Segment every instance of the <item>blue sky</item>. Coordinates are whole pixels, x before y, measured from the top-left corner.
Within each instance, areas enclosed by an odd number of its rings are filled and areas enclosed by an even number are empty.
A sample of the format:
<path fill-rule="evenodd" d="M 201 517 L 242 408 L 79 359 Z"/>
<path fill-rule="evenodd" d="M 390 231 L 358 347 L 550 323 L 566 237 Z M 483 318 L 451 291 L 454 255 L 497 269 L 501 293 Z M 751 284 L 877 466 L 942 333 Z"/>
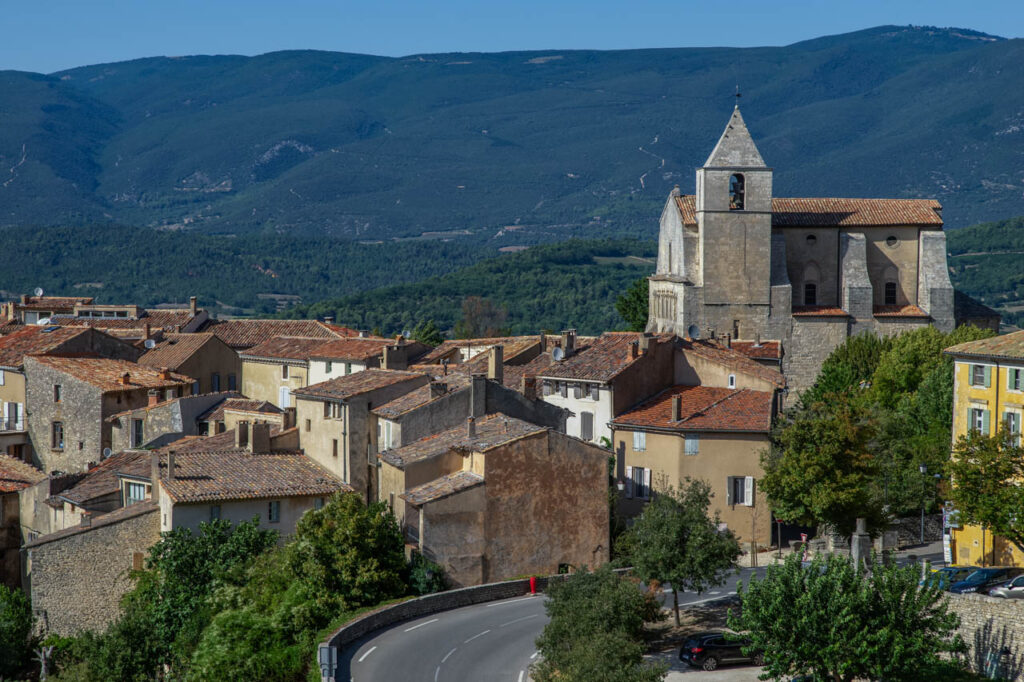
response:
<path fill-rule="evenodd" d="M 5 27 L 0 44 L 0 68 L 47 72 L 76 66 L 158 55 L 218 54 L 255 54 L 284 49 L 319 49 L 395 56 L 433 52 L 593 48 L 608 49 L 659 47 L 783 45 L 814 37 L 852 31 L 882 24 L 956 26 L 1011 37 L 1024 36 L 1024 3 L 1019 0 L 831 0 L 675 0 L 671 2 L 648 0 L 365 0 L 17 0 L 0 0 L 0 19 Z"/>

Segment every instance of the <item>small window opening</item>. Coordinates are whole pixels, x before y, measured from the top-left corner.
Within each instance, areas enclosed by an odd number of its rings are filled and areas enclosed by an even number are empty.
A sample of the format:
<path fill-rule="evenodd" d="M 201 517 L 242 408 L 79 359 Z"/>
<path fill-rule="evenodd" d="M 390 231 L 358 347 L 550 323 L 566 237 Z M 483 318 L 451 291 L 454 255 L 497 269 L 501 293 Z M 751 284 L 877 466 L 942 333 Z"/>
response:
<path fill-rule="evenodd" d="M 816 243 L 817 239 L 815 235 L 814 234 L 810 234 L 806 236 L 806 241 L 809 246 L 814 246 Z"/>
<path fill-rule="evenodd" d="M 804 304 L 812 306 L 817 304 L 816 287 L 816 283 L 808 282 L 804 286 Z"/>
<path fill-rule="evenodd" d="M 890 235 L 886 240 L 886 244 L 890 247 L 894 247 L 898 245 L 899 241 L 896 236 Z"/>
<path fill-rule="evenodd" d="M 745 186 L 744 178 L 742 174 L 734 174 L 730 177 L 729 186 L 729 210 L 744 210 Z"/>
<path fill-rule="evenodd" d="M 886 282 L 884 286 L 884 301 L 885 305 L 897 305 L 897 284 L 894 282 Z"/>

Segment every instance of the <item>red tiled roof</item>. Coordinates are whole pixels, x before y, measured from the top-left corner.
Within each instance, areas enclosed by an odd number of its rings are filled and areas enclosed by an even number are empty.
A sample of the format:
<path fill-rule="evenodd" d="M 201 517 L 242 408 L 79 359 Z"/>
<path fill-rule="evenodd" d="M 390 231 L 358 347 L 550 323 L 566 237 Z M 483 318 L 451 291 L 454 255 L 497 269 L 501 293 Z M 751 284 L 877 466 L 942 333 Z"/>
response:
<path fill-rule="evenodd" d="M 74 297 L 42 296 L 38 297 L 34 296 L 27 296 L 24 303 L 15 303 L 19 308 L 29 310 L 51 311 L 55 312 L 61 310 L 72 311 L 76 305 L 81 304 L 87 305 L 93 303 L 93 297 Z"/>
<path fill-rule="evenodd" d="M 202 331 L 207 331 L 216 335 L 232 347 L 238 349 L 250 348 L 278 336 L 286 336 L 316 338 L 326 340 L 358 336 L 358 331 L 345 327 L 329 324 L 315 320 L 275 320 L 253 319 L 237 319 L 235 320 L 211 320 Z"/>
<path fill-rule="evenodd" d="M 306 387 L 293 390 L 292 394 L 297 397 L 325 398 L 329 399 L 344 400 L 375 390 L 401 383 L 409 382 L 410 390 L 428 382 L 429 378 L 419 372 L 389 370 L 370 368 L 365 370 L 348 375 L 331 379 Z"/>
<path fill-rule="evenodd" d="M 875 199 L 853 198 L 772 198 L 772 227 L 802 227 L 895 226 L 913 225 L 941 227 L 943 223 L 941 216 L 941 204 L 933 199 Z M 676 197 L 676 202 L 684 225 L 697 225 L 694 194 Z"/>
<path fill-rule="evenodd" d="M 1001 335 L 955 345 L 945 349 L 944 353 L 956 356 L 961 356 L 1018 360 L 1024 360 L 1024 331 L 1019 331 Z"/>
<path fill-rule="evenodd" d="M 112 455 L 101 462 L 94 468 L 86 473 L 80 481 L 57 496 L 66 499 L 83 508 L 88 508 L 90 501 L 117 493 L 120 488 L 120 481 L 117 475 L 133 465 L 142 470 L 144 476 L 148 479 L 149 465 L 148 453 L 140 450 L 127 450 Z"/>
<path fill-rule="evenodd" d="M 411 391 L 389 402 L 372 409 L 374 413 L 383 418 L 390 419 L 397 417 L 409 411 L 417 408 L 433 400 L 437 399 L 434 395 L 434 389 L 431 384 L 427 384 Z M 470 376 L 466 374 L 451 374 L 431 383 L 443 387 L 442 396 L 466 388 L 470 381 Z"/>
<path fill-rule="evenodd" d="M 484 484 L 484 477 L 470 471 L 460 471 L 444 476 L 424 484 L 409 489 L 398 496 L 414 505 L 418 506 L 442 499 L 471 488 Z"/>
<path fill-rule="evenodd" d="M 196 352 L 215 337 L 212 333 L 189 333 L 181 334 L 171 333 L 164 336 L 164 340 L 160 342 L 152 349 L 143 354 L 139 359 L 137 363 L 152 367 L 166 367 L 172 369 L 176 369 L 184 363 Z"/>
<path fill-rule="evenodd" d="M 411 463 L 428 459 L 447 453 L 453 448 L 463 448 L 479 452 L 485 452 L 493 448 L 532 434 L 549 430 L 544 427 L 498 413 L 476 420 L 475 425 L 475 436 L 470 438 L 466 424 L 429 436 L 399 448 L 382 452 L 379 457 L 390 464 L 399 468 L 404 468 Z"/>
<path fill-rule="evenodd" d="M 748 389 L 729 389 L 700 386 L 675 386 L 658 394 L 646 402 L 614 419 L 612 423 L 618 427 L 642 427 L 683 431 L 719 431 L 767 433 L 771 431 L 773 400 L 773 393 Z M 672 408 L 673 399 L 677 395 L 681 401 L 681 420 L 673 421 Z"/>
<path fill-rule="evenodd" d="M 916 305 L 906 305 L 902 306 L 896 305 L 878 305 L 873 307 L 873 315 L 876 317 L 905 317 L 926 318 L 930 316 Z"/>
<path fill-rule="evenodd" d="M 849 313 L 839 307 L 827 306 L 793 306 L 792 311 L 793 316 L 815 317 L 816 316 L 843 317 L 849 317 Z"/>
<path fill-rule="evenodd" d="M 230 398 L 222 402 L 211 411 L 199 417 L 199 421 L 223 421 L 225 410 L 258 414 L 282 414 L 283 412 L 280 408 L 267 401 L 252 400 L 243 398 Z"/>
<path fill-rule="evenodd" d="M 445 340 L 422 358 L 421 362 L 425 364 L 435 362 L 457 349 L 479 347 L 489 347 L 499 345 L 503 345 L 503 357 L 506 361 L 525 351 L 540 341 L 540 335 L 526 335 L 524 336 L 496 337 L 486 337 L 466 339 Z M 557 340 L 558 336 L 548 337 Z"/>
<path fill-rule="evenodd" d="M 127 361 L 89 356 L 33 356 L 33 360 L 53 369 L 63 372 L 75 378 L 99 388 L 105 392 L 150 388 L 169 388 L 181 385 L 190 385 L 194 379 L 182 374 L 169 372 L 170 379 L 162 379 L 160 370 Z M 127 386 L 121 383 L 121 377 L 126 374 L 130 375 Z"/>
<path fill-rule="evenodd" d="M 362 361 L 377 357 L 383 354 L 384 347 L 393 344 L 393 340 L 382 338 L 366 338 L 351 337 L 323 343 L 310 354 L 309 358 L 343 361 Z"/>
<path fill-rule="evenodd" d="M 104 330 L 119 330 L 123 332 L 133 331 L 142 332 L 148 323 L 151 331 L 161 330 L 169 332 L 173 332 L 176 327 L 185 327 L 195 318 L 189 309 L 178 310 L 158 309 L 144 311 L 143 316 L 136 318 L 55 316 L 51 318 L 51 323 L 55 325 L 68 326 L 87 326 Z"/>
<path fill-rule="evenodd" d="M 25 355 L 46 353 L 54 350 L 67 341 L 81 334 L 86 333 L 86 329 L 71 329 L 46 327 L 30 325 L 21 327 L 16 331 L 0 338 L 0 366 L 11 367 L 22 367 Z"/>
<path fill-rule="evenodd" d="M 0 494 L 18 491 L 41 481 L 47 478 L 46 474 L 27 463 L 15 458 L 10 457 L 4 454 L 0 454 Z"/>
<path fill-rule="evenodd" d="M 631 354 L 631 344 L 637 343 L 643 334 L 636 332 L 606 332 L 596 339 L 590 346 L 579 349 L 572 355 L 560 362 L 553 363 L 537 375 L 539 376 L 563 379 L 575 379 L 602 382 L 610 381 L 621 372 L 645 356 L 638 354 L 635 358 Z M 672 337 L 666 335 L 655 335 L 649 338 L 652 345 Z"/>
<path fill-rule="evenodd" d="M 160 409 L 174 403 L 184 404 L 213 395 L 219 395 L 223 399 L 210 408 L 210 412 L 223 404 L 223 401 L 228 399 L 242 397 L 242 394 L 236 391 L 220 391 L 203 394 L 191 394 L 173 397 L 169 399 L 162 400 L 152 405 L 148 405 L 122 411 L 109 416 L 104 420 L 113 423 L 126 416 L 140 413 L 147 413 L 151 410 Z"/>
<path fill-rule="evenodd" d="M 778 341 L 761 341 L 759 345 L 752 341 L 731 341 L 731 348 L 736 351 L 753 359 L 764 359 L 779 360 L 782 356 L 782 344 Z"/>
<path fill-rule="evenodd" d="M 284 336 L 277 336 L 239 353 L 240 357 L 244 359 L 278 359 L 282 360 L 307 361 L 313 352 L 324 344 L 324 339 L 319 338 Z"/>
<path fill-rule="evenodd" d="M 682 350 L 693 353 L 708 360 L 730 369 L 747 375 L 756 377 L 780 387 L 784 387 L 786 383 L 784 376 L 777 370 L 767 367 L 751 359 L 739 351 L 731 349 L 710 340 L 703 340 L 680 338 L 676 341 Z"/>

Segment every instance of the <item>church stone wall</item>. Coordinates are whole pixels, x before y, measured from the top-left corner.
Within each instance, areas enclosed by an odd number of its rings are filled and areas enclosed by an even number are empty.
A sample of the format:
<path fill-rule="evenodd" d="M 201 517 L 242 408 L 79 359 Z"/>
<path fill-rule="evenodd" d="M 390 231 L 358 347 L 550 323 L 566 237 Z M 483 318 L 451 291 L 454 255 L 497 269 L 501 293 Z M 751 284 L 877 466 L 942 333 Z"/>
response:
<path fill-rule="evenodd" d="M 919 243 L 919 254 L 920 270 L 918 286 L 919 306 L 929 313 L 934 321 L 934 326 L 944 332 L 952 331 L 955 326 L 954 293 L 947 264 L 946 235 L 940 231 L 927 231 L 921 233 Z"/>
<path fill-rule="evenodd" d="M 884 286 L 887 281 L 897 281 L 897 305 L 917 305 L 918 253 L 918 237 L 919 229 L 915 227 L 878 227 L 864 230 L 868 272 L 874 291 L 874 305 L 884 305 Z M 895 237 L 896 241 L 891 247 L 886 241 L 891 237 Z"/>
<path fill-rule="evenodd" d="M 873 291 L 867 268 L 866 239 L 864 235 L 859 233 L 843 233 L 840 238 L 841 289 L 842 293 L 840 307 L 852 316 L 849 333 L 853 335 L 873 329 Z"/>
<path fill-rule="evenodd" d="M 846 340 L 848 332 L 848 322 L 846 317 L 826 318 L 793 318 L 791 343 L 787 344 L 784 359 L 784 371 L 790 390 L 798 393 L 809 388 L 816 378 L 821 366 L 832 350 Z"/>
<path fill-rule="evenodd" d="M 839 242 L 839 232 L 833 228 L 787 228 L 780 231 L 785 241 L 785 256 L 789 279 L 793 284 L 793 305 L 805 305 L 804 296 L 804 284 L 812 280 L 817 286 L 817 305 L 834 306 L 840 305 L 839 294 L 839 286 L 840 276 L 838 264 Z"/>

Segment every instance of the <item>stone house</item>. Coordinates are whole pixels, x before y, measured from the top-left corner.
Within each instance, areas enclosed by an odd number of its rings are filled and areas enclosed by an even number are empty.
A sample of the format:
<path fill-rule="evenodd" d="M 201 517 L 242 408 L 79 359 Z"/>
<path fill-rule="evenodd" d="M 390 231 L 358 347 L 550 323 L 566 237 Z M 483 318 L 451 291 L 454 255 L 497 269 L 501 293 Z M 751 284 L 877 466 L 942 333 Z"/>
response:
<path fill-rule="evenodd" d="M 772 515 L 764 495 L 756 484 L 762 477 L 761 454 L 769 448 L 772 424 L 780 402 L 775 393 L 744 388 L 717 388 L 705 386 L 673 386 L 614 419 L 611 424 L 619 479 L 625 486 L 617 511 L 627 518 L 638 515 L 653 493 L 668 486 L 680 487 L 687 477 L 709 482 L 713 496 L 711 510 L 719 515 L 724 526 L 732 530 L 741 542 L 766 546 L 772 542 Z"/>
<path fill-rule="evenodd" d="M 402 336 L 394 340 L 379 338 L 355 337 L 328 342 L 315 349 L 309 356 L 309 369 L 310 383 L 317 383 L 357 372 L 371 367 L 384 369 L 405 370 L 416 360 L 430 350 L 429 346 L 413 341 L 406 341 Z"/>
<path fill-rule="evenodd" d="M 140 355 L 140 351 L 129 344 L 98 331 L 86 328 L 67 328 L 31 325 L 17 328 L 14 332 L 0 338 L 0 452 L 28 461 L 32 460 L 26 415 L 26 379 L 24 369 L 24 360 L 27 355 L 55 353 L 91 353 L 106 357 L 134 360 Z"/>
<path fill-rule="evenodd" d="M 199 424 L 198 430 L 201 435 L 213 435 L 234 429 L 238 422 L 243 421 L 251 423 L 266 423 L 275 425 L 282 429 L 294 427 L 294 407 L 286 411 L 267 401 L 252 400 L 239 396 L 230 396 L 197 418 Z"/>
<path fill-rule="evenodd" d="M 21 491 L 46 479 L 46 475 L 31 465 L 15 458 L 0 454 L 0 583 L 12 588 L 21 586 L 21 569 L 20 550 L 22 537 L 21 532 L 19 495 Z"/>
<path fill-rule="evenodd" d="M 236 352 L 212 333 L 200 333 L 178 334 L 164 334 L 162 339 L 138 359 L 139 364 L 155 368 L 165 368 L 191 377 L 196 380 L 192 387 L 192 394 L 218 393 L 224 391 L 236 391 L 240 390 L 241 361 Z"/>
<path fill-rule="evenodd" d="M 270 402 L 284 409 L 292 406 L 292 393 L 310 384 L 309 377 L 309 357 L 313 351 L 324 344 L 324 340 L 316 338 L 294 337 L 279 336 L 239 353 L 242 363 L 242 393 L 252 399 Z"/>
<path fill-rule="evenodd" d="M 219 320 L 211 319 L 199 331 L 213 333 L 239 353 L 281 336 L 289 337 L 316 338 L 327 341 L 350 337 L 360 337 L 360 332 L 349 328 L 314 320 L 281 320 L 247 319 Z"/>
<path fill-rule="evenodd" d="M 558 337 L 549 337 L 544 333 L 531 336 L 493 337 L 445 340 L 417 361 L 423 364 L 437 364 L 460 365 L 482 355 L 494 347 L 499 346 L 503 348 L 504 362 L 513 365 L 525 364 L 554 345 Z"/>
<path fill-rule="evenodd" d="M 346 483 L 367 500 L 375 499 L 377 490 L 376 475 L 377 431 L 375 417 L 371 410 L 375 406 L 385 404 L 429 383 L 429 378 L 423 373 L 370 368 L 357 373 L 329 380 L 296 390 L 296 416 L 301 446 L 309 457 Z"/>
<path fill-rule="evenodd" d="M 63 326 L 86 326 L 101 330 L 113 336 L 133 342 L 141 342 L 153 338 L 158 339 L 167 333 L 186 333 L 199 331 L 210 319 L 208 312 L 198 307 L 196 297 L 191 297 L 188 308 L 157 308 L 147 309 L 131 304 L 76 304 L 71 313 L 54 315 L 50 318 L 51 324 Z"/>
<path fill-rule="evenodd" d="M 112 426 L 107 417 L 125 410 L 149 405 L 149 391 L 156 390 L 167 400 L 184 395 L 191 390 L 192 378 L 166 370 L 157 370 L 123 360 L 90 356 L 28 356 L 25 361 L 27 388 L 28 429 L 34 452 L 34 463 L 47 472 L 58 471 L 73 472 L 86 470 L 88 462 L 100 462 L 104 450 L 112 447 Z"/>
<path fill-rule="evenodd" d="M 407 537 L 423 555 L 441 565 L 455 586 L 475 585 L 530 574 L 550 574 L 569 567 L 595 567 L 609 560 L 609 535 L 607 451 L 552 430 L 495 413 L 381 454 L 382 497 L 392 505 Z"/>
<path fill-rule="evenodd" d="M 11 322 L 26 325 L 35 325 L 40 321 L 56 315 L 67 315 L 73 313 L 76 305 L 90 304 L 95 300 L 91 297 L 75 297 L 35 296 L 22 294 L 19 301 L 14 301 L 3 304 L 0 308 L 0 318 Z"/>
<path fill-rule="evenodd" d="M 733 340 L 779 342 L 783 349 L 781 366 L 792 387 L 801 391 L 812 384 L 827 354 L 849 336 L 868 330 L 888 335 L 930 324 L 946 332 L 968 319 L 978 319 L 981 304 L 962 305 L 967 296 L 956 296 L 949 278 L 940 203 L 931 199 L 777 198 L 772 193 L 773 172 L 761 157 L 737 106 L 716 146 L 696 175 L 696 195 L 682 195 L 677 188 L 670 194 L 661 215 L 657 269 L 650 281 L 648 332 L 670 332 L 690 338 L 728 336 Z"/>
<path fill-rule="evenodd" d="M 567 434 L 597 444 L 612 437 L 608 424 L 613 418 L 635 404 L 673 383 L 674 344 L 671 335 L 652 335 L 630 332 L 607 332 L 588 345 L 576 348 L 575 334 L 567 334 L 559 350 L 563 359 L 553 362 L 536 375 L 543 400 L 571 412 L 566 427 Z"/>
<path fill-rule="evenodd" d="M 187 436 L 207 435 L 203 419 L 217 409 L 223 410 L 226 401 L 238 399 L 240 394 L 233 392 L 212 393 L 175 397 L 166 401 L 162 392 L 152 388 L 148 394 L 148 402 L 146 406 L 120 412 L 107 418 L 111 426 L 111 448 L 113 452 L 137 448 L 148 448 L 159 447 Z"/>

